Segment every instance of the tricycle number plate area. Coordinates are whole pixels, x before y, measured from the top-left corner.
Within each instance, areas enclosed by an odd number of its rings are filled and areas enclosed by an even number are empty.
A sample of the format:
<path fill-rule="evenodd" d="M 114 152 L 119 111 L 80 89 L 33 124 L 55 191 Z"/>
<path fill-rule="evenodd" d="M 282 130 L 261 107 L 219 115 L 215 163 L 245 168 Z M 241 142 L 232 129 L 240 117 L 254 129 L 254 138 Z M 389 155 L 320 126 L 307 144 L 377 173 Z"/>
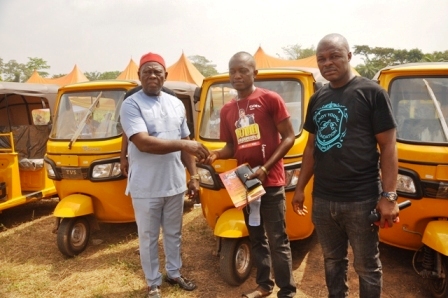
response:
<path fill-rule="evenodd" d="M 83 174 L 81 168 L 75 167 L 62 167 L 61 170 L 63 179 L 83 179 Z"/>

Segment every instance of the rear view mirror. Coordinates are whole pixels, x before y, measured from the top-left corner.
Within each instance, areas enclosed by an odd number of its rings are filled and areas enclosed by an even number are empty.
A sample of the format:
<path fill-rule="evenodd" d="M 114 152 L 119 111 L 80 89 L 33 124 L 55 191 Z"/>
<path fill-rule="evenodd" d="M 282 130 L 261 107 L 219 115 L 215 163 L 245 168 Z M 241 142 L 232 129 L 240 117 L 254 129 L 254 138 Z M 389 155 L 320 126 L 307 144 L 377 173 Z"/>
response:
<path fill-rule="evenodd" d="M 202 90 L 202 88 L 200 87 L 196 87 L 194 94 L 194 102 L 195 104 L 200 101 L 200 97 Z"/>
<path fill-rule="evenodd" d="M 33 123 L 35 125 L 48 125 L 50 122 L 51 114 L 50 109 L 35 109 L 31 111 L 32 115 Z"/>

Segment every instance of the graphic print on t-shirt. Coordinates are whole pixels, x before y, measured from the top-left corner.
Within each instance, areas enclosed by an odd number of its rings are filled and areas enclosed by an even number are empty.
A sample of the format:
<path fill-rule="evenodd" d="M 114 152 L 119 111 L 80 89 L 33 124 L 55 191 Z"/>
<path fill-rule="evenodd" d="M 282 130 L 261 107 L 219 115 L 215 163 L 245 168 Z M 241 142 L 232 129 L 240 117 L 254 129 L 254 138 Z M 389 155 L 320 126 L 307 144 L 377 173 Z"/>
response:
<path fill-rule="evenodd" d="M 260 145 L 260 134 L 259 127 L 257 123 L 255 123 L 255 118 L 253 114 L 246 114 L 246 111 L 243 109 L 239 109 L 239 119 L 235 123 L 235 127 L 236 127 L 235 131 L 239 149 L 251 147 Z"/>
<path fill-rule="evenodd" d="M 325 152 L 335 146 L 338 148 L 342 147 L 343 140 L 346 134 L 346 123 L 348 118 L 347 109 L 346 107 L 335 103 L 331 103 L 324 105 L 316 111 L 313 117 L 314 123 L 316 124 L 317 130 L 315 135 L 316 137 L 316 145 L 321 152 Z"/>

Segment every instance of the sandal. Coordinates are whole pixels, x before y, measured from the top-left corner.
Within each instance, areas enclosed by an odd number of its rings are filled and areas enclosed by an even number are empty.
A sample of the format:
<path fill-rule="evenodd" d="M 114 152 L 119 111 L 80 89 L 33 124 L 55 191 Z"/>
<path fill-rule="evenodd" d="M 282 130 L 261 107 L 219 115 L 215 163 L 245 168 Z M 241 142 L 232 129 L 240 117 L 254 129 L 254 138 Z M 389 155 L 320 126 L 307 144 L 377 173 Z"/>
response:
<path fill-rule="evenodd" d="M 154 285 L 152 285 L 152 286 L 148 288 L 148 293 L 147 297 L 150 298 L 159 298 L 163 297 L 161 295 L 160 286 Z"/>
<path fill-rule="evenodd" d="M 243 294 L 242 293 L 242 297 L 249 298 L 258 298 L 265 297 L 269 296 L 272 292 L 273 291 L 268 291 L 259 286 L 256 289 L 251 292 Z"/>

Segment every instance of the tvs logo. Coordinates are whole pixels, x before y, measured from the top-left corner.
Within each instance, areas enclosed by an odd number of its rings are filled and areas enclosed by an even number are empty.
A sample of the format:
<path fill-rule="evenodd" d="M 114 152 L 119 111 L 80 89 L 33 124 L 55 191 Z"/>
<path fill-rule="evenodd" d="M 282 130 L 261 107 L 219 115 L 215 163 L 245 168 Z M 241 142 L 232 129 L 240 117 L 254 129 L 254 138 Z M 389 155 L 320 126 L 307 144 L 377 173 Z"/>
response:
<path fill-rule="evenodd" d="M 335 146 L 338 148 L 342 147 L 343 140 L 346 134 L 346 127 L 345 127 L 348 117 L 347 112 L 347 108 L 338 104 L 331 103 L 321 107 L 314 115 L 313 119 L 318 129 L 316 135 L 316 145 L 323 153 Z"/>

